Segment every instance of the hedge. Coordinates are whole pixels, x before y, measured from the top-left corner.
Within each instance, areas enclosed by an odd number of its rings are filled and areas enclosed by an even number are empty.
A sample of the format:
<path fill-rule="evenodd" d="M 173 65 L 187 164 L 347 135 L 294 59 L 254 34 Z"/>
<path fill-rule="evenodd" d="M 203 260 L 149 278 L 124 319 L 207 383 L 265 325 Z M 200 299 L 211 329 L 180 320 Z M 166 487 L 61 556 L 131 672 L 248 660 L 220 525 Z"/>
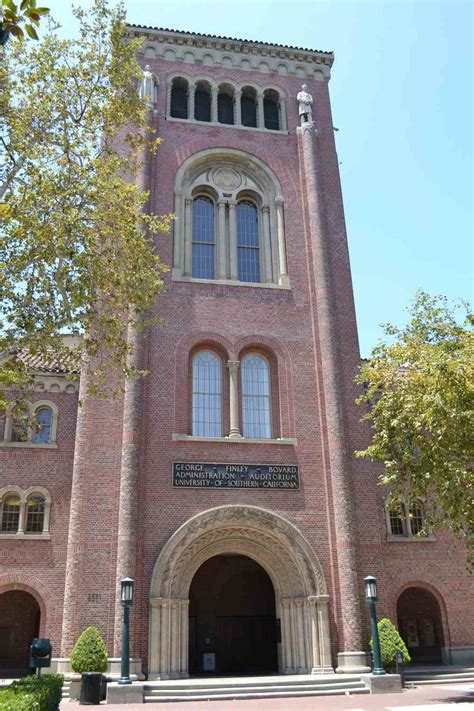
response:
<path fill-rule="evenodd" d="M 50 674 L 39 677 L 35 676 L 30 676 L 14 682 L 9 686 L 0 690 L 0 711 L 57 711 L 62 697 L 63 675 L 59 674 Z"/>
<path fill-rule="evenodd" d="M 105 672 L 108 666 L 107 649 L 98 629 L 94 627 L 87 627 L 79 637 L 72 652 L 70 663 L 72 668 L 76 673 L 93 672 Z"/>
<path fill-rule="evenodd" d="M 396 627 L 389 619 L 383 618 L 378 623 L 378 630 L 379 634 L 382 665 L 386 671 L 394 671 L 396 667 L 396 651 L 402 652 L 404 664 L 410 663 L 411 659 L 405 644 L 400 636 Z M 373 642 L 371 638 L 370 644 L 373 653 Z"/>

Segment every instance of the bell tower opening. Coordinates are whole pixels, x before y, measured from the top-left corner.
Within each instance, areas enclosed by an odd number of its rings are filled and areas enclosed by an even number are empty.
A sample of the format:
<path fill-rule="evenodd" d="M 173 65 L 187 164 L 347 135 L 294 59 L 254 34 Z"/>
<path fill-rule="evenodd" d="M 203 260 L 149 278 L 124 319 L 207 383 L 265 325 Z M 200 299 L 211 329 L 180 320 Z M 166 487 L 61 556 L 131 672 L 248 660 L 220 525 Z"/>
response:
<path fill-rule="evenodd" d="M 189 613 L 189 672 L 193 675 L 265 674 L 278 672 L 277 644 L 279 640 L 275 607 L 275 591 L 269 576 L 259 564 L 250 558 L 242 555 L 223 554 L 215 556 L 207 560 L 196 572 L 191 583 Z"/>

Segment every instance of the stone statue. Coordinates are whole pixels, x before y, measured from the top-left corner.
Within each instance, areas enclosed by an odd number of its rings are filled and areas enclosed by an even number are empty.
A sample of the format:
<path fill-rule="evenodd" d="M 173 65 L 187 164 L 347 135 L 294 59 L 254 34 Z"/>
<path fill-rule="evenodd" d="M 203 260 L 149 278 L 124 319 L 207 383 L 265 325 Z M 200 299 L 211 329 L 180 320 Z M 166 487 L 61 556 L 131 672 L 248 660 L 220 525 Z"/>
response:
<path fill-rule="evenodd" d="M 143 76 L 139 86 L 139 93 L 141 98 L 148 98 L 151 108 L 155 108 L 157 102 L 158 88 L 158 83 L 155 75 L 151 71 L 150 65 L 146 65 L 143 71 Z"/>
<path fill-rule="evenodd" d="M 313 123 L 312 109 L 313 99 L 311 94 L 307 90 L 307 85 L 303 83 L 302 89 L 297 95 L 297 100 L 299 104 L 299 114 L 301 125 L 305 123 Z"/>

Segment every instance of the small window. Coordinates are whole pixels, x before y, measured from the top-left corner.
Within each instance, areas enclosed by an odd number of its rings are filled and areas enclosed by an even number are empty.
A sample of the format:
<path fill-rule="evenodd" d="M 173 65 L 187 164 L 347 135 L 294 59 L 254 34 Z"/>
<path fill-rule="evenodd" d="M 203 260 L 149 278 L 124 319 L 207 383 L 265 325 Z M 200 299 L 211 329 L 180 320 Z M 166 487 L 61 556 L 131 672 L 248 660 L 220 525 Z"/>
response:
<path fill-rule="evenodd" d="M 246 87 L 242 90 L 241 103 L 241 120 L 243 126 L 253 127 L 257 127 L 257 114 L 256 91 L 251 87 Z"/>
<path fill-rule="evenodd" d="M 16 408 L 12 414 L 11 442 L 25 442 L 28 440 L 29 418 L 28 410 L 25 408 Z"/>
<path fill-rule="evenodd" d="M 26 533 L 42 533 L 44 528 L 45 505 L 45 501 L 44 497 L 38 494 L 34 494 L 29 497 L 27 503 Z"/>
<path fill-rule="evenodd" d="M 35 414 L 35 431 L 33 441 L 37 444 L 47 444 L 51 443 L 52 437 L 52 429 L 53 415 L 52 410 L 48 407 L 40 407 Z"/>
<path fill-rule="evenodd" d="M 17 494 L 8 494 L 3 498 L 2 509 L 1 531 L 4 533 L 15 533 L 18 531 L 19 523 L 21 500 Z"/>
<path fill-rule="evenodd" d="M 231 125 L 234 124 L 234 112 L 233 97 L 229 90 L 221 90 L 218 95 L 218 119 L 219 123 L 227 124 Z"/>
<path fill-rule="evenodd" d="M 222 437 L 222 369 L 221 360 L 217 354 L 211 351 L 203 351 L 194 355 L 192 369 L 192 435 L 197 436 Z"/>
<path fill-rule="evenodd" d="M 390 509 L 389 513 L 390 525 L 390 529 L 391 535 L 400 536 L 405 536 L 405 530 L 404 521 L 401 514 L 399 510 Z"/>
<path fill-rule="evenodd" d="M 412 535 L 419 535 L 422 530 L 423 526 L 423 512 L 421 506 L 418 504 L 412 504 L 409 509 L 409 513 L 410 527 Z"/>
<path fill-rule="evenodd" d="M 265 128 L 275 130 L 280 130 L 279 111 L 279 97 L 277 92 L 273 90 L 266 90 L 264 97 L 264 120 Z"/>
<path fill-rule="evenodd" d="M 243 357 L 241 366 L 242 392 L 243 436 L 247 438 L 271 438 L 270 389 L 269 367 L 266 359 L 256 353 Z"/>
<path fill-rule="evenodd" d="M 188 118 L 188 84 L 186 80 L 182 78 L 177 78 L 173 80 L 171 92 L 171 98 L 170 113 L 171 117 L 186 119 Z"/>
<path fill-rule="evenodd" d="M 211 120 L 211 98 L 210 87 L 204 82 L 199 82 L 197 85 L 194 98 L 195 106 L 195 119 L 199 121 L 210 122 Z"/>
<path fill-rule="evenodd" d="M 215 279 L 215 247 L 214 202 L 209 198 L 204 196 L 200 196 L 193 199 L 192 214 L 192 275 L 194 278 Z"/>
<path fill-rule="evenodd" d="M 251 201 L 240 201 L 237 206 L 237 255 L 238 277 L 240 281 L 257 283 L 260 282 L 259 236 L 258 213 L 256 206 Z"/>

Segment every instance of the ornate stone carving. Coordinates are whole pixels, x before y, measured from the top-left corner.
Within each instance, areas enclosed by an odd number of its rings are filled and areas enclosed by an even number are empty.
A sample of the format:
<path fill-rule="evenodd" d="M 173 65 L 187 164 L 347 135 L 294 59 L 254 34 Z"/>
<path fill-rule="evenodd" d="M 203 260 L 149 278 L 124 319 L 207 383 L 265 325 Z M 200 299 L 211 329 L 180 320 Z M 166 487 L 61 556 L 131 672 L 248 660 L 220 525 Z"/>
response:
<path fill-rule="evenodd" d="M 299 106 L 299 114 L 301 125 L 313 122 L 312 109 L 313 99 L 311 94 L 307 90 L 307 85 L 303 83 L 302 89 L 297 95 L 297 99 Z"/>
<path fill-rule="evenodd" d="M 213 180 L 216 185 L 226 190 L 234 190 L 241 186 L 242 178 L 240 174 L 235 170 L 231 168 L 227 167 L 223 167 L 215 170 L 213 174 Z"/>

